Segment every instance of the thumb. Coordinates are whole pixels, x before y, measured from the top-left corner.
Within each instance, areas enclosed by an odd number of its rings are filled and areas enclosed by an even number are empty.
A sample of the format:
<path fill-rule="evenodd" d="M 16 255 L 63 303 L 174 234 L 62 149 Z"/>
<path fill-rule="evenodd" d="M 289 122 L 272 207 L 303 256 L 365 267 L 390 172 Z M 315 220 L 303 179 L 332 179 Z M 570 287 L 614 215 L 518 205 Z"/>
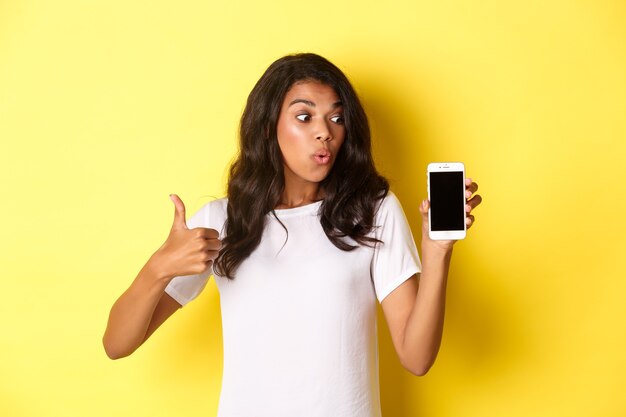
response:
<path fill-rule="evenodd" d="M 428 227 L 428 221 L 429 201 L 425 198 L 420 205 L 419 210 L 422 216 L 423 224 L 427 229 Z"/>
<path fill-rule="evenodd" d="M 175 213 L 173 225 L 172 224 L 172 229 L 188 229 L 186 222 L 185 208 L 184 204 L 180 198 L 175 194 L 170 194 L 170 198 L 173 202 L 175 206 Z"/>

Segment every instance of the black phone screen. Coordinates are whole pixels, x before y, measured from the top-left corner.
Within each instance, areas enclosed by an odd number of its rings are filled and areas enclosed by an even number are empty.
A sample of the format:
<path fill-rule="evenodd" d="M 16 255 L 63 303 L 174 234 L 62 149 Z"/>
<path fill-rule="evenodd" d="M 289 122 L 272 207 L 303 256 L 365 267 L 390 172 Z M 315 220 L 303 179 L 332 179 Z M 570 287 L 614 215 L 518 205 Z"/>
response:
<path fill-rule="evenodd" d="M 465 215 L 464 211 L 465 201 L 465 188 L 463 182 L 463 173 L 459 171 L 451 172 L 429 172 L 430 193 L 431 231 L 464 230 Z"/>

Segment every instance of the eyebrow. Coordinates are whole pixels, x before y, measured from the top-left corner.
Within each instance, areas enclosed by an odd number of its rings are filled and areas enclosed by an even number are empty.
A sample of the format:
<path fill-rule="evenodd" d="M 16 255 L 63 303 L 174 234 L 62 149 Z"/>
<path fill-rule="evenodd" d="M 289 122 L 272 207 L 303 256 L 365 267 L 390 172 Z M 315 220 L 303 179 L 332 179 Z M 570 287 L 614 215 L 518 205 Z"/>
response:
<path fill-rule="evenodd" d="M 309 100 L 303 99 L 294 99 L 294 100 L 290 102 L 288 107 L 289 107 L 294 104 L 299 103 L 303 103 L 311 107 L 316 107 L 315 103 Z M 333 103 L 332 108 L 334 109 L 343 105 L 341 101 L 336 101 L 338 102 Z"/>

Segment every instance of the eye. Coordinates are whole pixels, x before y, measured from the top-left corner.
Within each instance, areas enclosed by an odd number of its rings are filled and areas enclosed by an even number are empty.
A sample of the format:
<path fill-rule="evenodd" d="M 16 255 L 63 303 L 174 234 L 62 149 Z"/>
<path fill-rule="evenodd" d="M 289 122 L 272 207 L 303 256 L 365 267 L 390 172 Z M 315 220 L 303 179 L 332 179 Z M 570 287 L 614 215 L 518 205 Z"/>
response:
<path fill-rule="evenodd" d="M 310 115 L 308 114 L 300 114 L 296 116 L 297 119 L 303 122 L 305 122 L 309 120 L 310 119 Z"/>
<path fill-rule="evenodd" d="M 330 119 L 335 123 L 340 124 L 342 124 L 344 123 L 344 119 L 342 115 L 336 115 L 338 116 L 334 116 Z"/>

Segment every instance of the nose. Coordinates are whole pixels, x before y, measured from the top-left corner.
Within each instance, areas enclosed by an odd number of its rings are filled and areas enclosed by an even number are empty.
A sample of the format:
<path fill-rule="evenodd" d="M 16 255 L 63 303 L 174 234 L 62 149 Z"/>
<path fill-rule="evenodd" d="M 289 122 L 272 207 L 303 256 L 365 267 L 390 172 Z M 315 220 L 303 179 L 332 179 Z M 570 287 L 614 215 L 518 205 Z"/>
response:
<path fill-rule="evenodd" d="M 321 140 L 325 142 L 331 140 L 332 138 L 331 131 L 328 126 L 326 122 L 327 121 L 321 121 L 321 123 L 319 123 L 316 135 L 316 140 Z"/>

